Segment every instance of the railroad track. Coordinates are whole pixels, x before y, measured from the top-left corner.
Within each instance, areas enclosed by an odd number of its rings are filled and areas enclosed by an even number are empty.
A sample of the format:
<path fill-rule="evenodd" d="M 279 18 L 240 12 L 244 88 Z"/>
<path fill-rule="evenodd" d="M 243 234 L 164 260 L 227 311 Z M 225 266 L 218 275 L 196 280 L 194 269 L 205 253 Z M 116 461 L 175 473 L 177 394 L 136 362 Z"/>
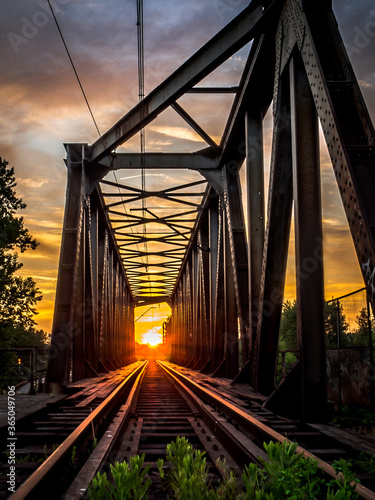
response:
<path fill-rule="evenodd" d="M 206 452 L 209 469 L 214 483 L 219 479 L 220 472 L 214 466 L 217 458 L 225 458 L 229 466 L 238 472 L 248 462 L 259 463 L 259 457 L 266 458 L 262 442 L 291 440 L 300 443 L 297 452 L 314 457 L 327 475 L 335 477 L 335 472 L 330 463 L 340 456 L 350 458 L 354 451 L 346 444 L 328 437 L 316 428 L 278 417 L 256 404 L 243 408 L 185 376 L 168 363 L 150 361 L 139 365 L 103 402 L 97 401 L 98 405 L 89 415 L 80 414 L 84 419 L 41 466 L 22 484 L 11 498 L 17 500 L 28 498 L 63 498 L 71 500 L 83 497 L 89 483 L 98 470 L 107 470 L 110 463 L 127 459 L 137 454 L 145 453 L 145 463 L 151 466 L 149 473 L 153 483 L 151 498 L 165 498 L 156 471 L 156 459 L 164 457 L 166 445 L 180 436 L 185 436 L 196 447 Z M 356 488 L 360 496 L 369 500 L 375 500 L 375 493 L 361 484 Z M 94 433 L 99 439 L 92 453 L 87 453 Z M 70 406 L 69 411 L 72 426 L 76 415 Z M 55 414 L 57 420 L 65 417 Z M 61 429 L 67 431 L 67 427 L 60 425 Z"/>

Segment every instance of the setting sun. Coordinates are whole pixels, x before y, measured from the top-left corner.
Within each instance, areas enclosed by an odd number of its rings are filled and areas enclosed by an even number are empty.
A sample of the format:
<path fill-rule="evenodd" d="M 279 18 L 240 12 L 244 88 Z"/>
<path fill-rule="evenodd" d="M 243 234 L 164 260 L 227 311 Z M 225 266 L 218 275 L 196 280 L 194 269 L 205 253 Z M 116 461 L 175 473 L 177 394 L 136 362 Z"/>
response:
<path fill-rule="evenodd" d="M 167 303 L 160 303 L 162 304 L 140 306 L 135 309 L 135 341 L 143 345 L 148 343 L 153 346 L 162 343 L 162 332 L 163 324 L 167 319 L 171 313 L 171 310 Z"/>
<path fill-rule="evenodd" d="M 162 336 L 160 332 L 159 333 L 156 329 L 154 330 L 148 331 L 144 334 L 143 335 L 142 339 L 142 343 L 152 345 L 150 346 L 155 346 L 161 343 L 162 341 Z"/>

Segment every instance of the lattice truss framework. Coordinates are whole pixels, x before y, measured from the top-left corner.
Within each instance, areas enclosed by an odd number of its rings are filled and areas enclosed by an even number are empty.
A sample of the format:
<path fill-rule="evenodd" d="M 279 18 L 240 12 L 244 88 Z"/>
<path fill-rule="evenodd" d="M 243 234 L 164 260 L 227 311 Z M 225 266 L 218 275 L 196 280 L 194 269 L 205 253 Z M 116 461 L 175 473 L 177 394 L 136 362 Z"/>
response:
<path fill-rule="evenodd" d="M 248 7 L 93 144 L 67 145 L 68 188 L 52 338 L 53 362 L 49 362 L 48 381 L 61 385 L 73 374 L 73 379 L 95 375 L 99 369 L 108 369 L 134 359 L 133 308 L 135 304 L 168 301 L 172 306 L 172 321 L 167 332 L 174 362 L 233 378 L 244 379 L 267 396 L 273 392 L 292 208 L 294 203 L 296 252 L 297 313 L 300 359 L 288 382 L 268 400 L 276 408 L 287 399 L 300 417 L 319 421 L 325 414 L 325 359 L 323 301 L 322 224 L 319 161 L 319 120 L 325 137 L 361 269 L 374 309 L 375 243 L 374 130 L 328 0 L 253 0 Z M 140 154 L 114 153 L 115 149 L 129 140 L 167 108 L 173 108 L 208 145 L 196 153 L 146 153 L 143 160 Z M 233 94 L 234 99 L 220 143 L 216 143 L 186 111 L 178 99 L 188 93 Z M 144 191 L 128 183 L 110 181 L 108 175 L 111 171 L 141 169 L 143 164 L 147 172 L 162 170 L 195 171 L 197 180 Z M 203 87 L 200 82 L 250 41 L 251 49 L 238 87 Z M 273 133 L 267 219 L 264 212 L 263 121 L 269 106 L 273 105 Z M 246 169 L 248 209 L 246 229 L 239 176 L 240 167 Z M 140 205 L 147 198 L 146 210 Z"/>
<path fill-rule="evenodd" d="M 141 303 L 143 299 L 164 300 L 169 301 L 190 239 L 207 182 L 203 179 L 188 183 L 154 191 L 146 191 L 123 184 L 105 180 L 101 182 L 103 196 L 111 225 L 124 266 L 133 297 Z M 143 199 L 149 202 L 143 208 L 140 203 Z"/>

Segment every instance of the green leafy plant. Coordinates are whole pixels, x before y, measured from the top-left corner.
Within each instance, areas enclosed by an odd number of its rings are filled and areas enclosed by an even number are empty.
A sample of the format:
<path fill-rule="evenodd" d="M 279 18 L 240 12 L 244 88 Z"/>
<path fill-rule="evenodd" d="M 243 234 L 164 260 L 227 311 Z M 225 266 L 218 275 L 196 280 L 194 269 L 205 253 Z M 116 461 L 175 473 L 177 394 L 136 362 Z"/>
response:
<path fill-rule="evenodd" d="M 330 487 L 335 486 L 342 495 L 347 494 L 347 496 L 340 496 L 336 498 L 346 498 L 355 499 L 359 496 L 355 490 L 355 483 L 360 481 L 355 477 L 355 473 L 351 471 L 350 467 L 352 462 L 344 460 L 343 458 L 334 461 L 332 465 L 337 473 L 337 477 L 333 479 L 328 483 Z M 332 494 L 331 489 L 329 489 L 327 494 Z"/>
<path fill-rule="evenodd" d="M 28 453 L 26 455 L 20 456 L 16 456 L 15 459 L 15 463 L 28 463 L 26 462 L 35 463 L 43 463 L 59 446 L 59 444 L 53 444 L 52 447 L 51 453 L 48 452 L 48 449 L 46 443 L 43 447 L 43 457 L 38 456 L 40 455 Z M 8 458 L 11 455 L 7 454 Z"/>
<path fill-rule="evenodd" d="M 211 489 L 208 477 L 208 469 L 206 463 L 205 453 L 195 449 L 192 446 L 185 437 L 177 437 L 177 440 L 167 445 L 166 460 L 170 463 L 170 467 L 166 471 L 164 467 L 164 460 L 160 458 L 157 462 L 159 473 L 167 492 L 171 492 L 176 499 L 196 499 L 205 498 Z M 210 494 L 207 498 L 213 498 Z"/>
<path fill-rule="evenodd" d="M 70 463 L 71 467 L 75 468 L 78 467 L 78 466 L 77 447 L 73 446 L 71 454 Z"/>
<path fill-rule="evenodd" d="M 148 473 L 150 466 L 144 467 L 144 462 L 145 454 L 141 456 L 130 457 L 130 463 L 126 462 L 111 464 L 110 467 L 114 485 L 111 484 L 107 477 L 106 473 L 97 473 L 89 486 L 88 494 L 89 500 L 101 500 L 105 499 L 112 500 L 135 500 L 148 499 L 147 493 L 151 483 L 151 478 L 144 478 Z"/>
<path fill-rule="evenodd" d="M 264 469 L 262 469 L 254 463 L 245 468 L 242 478 L 245 487 L 245 491 L 240 498 L 247 499 L 272 498 L 276 499 L 287 498 L 291 500 L 300 499 L 308 499 L 321 498 L 321 481 L 318 475 L 318 466 L 316 461 L 295 453 L 298 444 L 285 441 L 284 443 L 264 443 L 264 447 L 268 455 L 269 461 L 261 460 Z"/>
<path fill-rule="evenodd" d="M 352 462 L 355 466 L 360 472 L 374 474 L 375 472 L 375 455 L 371 455 L 362 451 L 359 455 L 357 459 Z"/>
<path fill-rule="evenodd" d="M 354 500 L 358 498 L 355 488 L 355 475 L 350 468 L 350 462 L 341 459 L 333 464 L 338 477 L 327 481 L 318 465 L 317 461 L 296 452 L 298 444 L 285 441 L 281 443 L 263 443 L 269 459 L 265 460 L 259 459 L 262 467 L 253 463 L 245 467 L 240 481 L 223 460 L 217 461 L 216 466 L 222 472 L 223 480 L 214 486 L 207 466 L 205 453 L 196 449 L 183 437 L 177 437 L 176 441 L 167 445 L 166 460 L 160 459 L 156 462 L 166 498 L 181 500 L 299 500 L 325 499 L 330 500 Z M 149 467 L 143 468 L 144 456 L 130 458 L 130 465 L 126 462 L 111 466 L 111 471 L 114 481 L 114 487 L 109 481 L 106 474 L 97 474 L 89 487 L 89 500 L 96 500 L 124 500 L 148 498 L 147 493 L 151 480 L 146 477 Z"/>
<path fill-rule="evenodd" d="M 226 500 L 232 500 L 236 498 L 238 488 L 237 479 L 235 473 L 231 471 L 224 460 L 218 460 L 216 463 L 217 468 L 222 471 L 223 479 L 216 487 L 212 484 L 209 471 L 206 462 L 205 453 L 195 449 L 188 441 L 185 437 L 177 437 L 175 441 L 167 445 L 166 461 L 170 464 L 167 468 L 163 459 L 159 459 L 157 463 L 161 479 L 165 490 L 169 497 L 180 500 L 217 500 L 221 499 Z"/>

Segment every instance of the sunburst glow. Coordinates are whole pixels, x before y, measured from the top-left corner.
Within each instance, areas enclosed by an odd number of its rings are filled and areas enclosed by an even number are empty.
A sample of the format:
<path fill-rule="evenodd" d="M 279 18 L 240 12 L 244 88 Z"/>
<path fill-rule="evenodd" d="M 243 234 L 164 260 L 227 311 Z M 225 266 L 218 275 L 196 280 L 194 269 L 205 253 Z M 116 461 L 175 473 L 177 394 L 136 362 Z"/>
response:
<path fill-rule="evenodd" d="M 144 334 L 143 335 L 142 339 L 142 343 L 151 345 L 152 346 L 156 346 L 162 342 L 162 336 L 160 332 L 159 332 L 155 329 L 148 331 Z"/>

